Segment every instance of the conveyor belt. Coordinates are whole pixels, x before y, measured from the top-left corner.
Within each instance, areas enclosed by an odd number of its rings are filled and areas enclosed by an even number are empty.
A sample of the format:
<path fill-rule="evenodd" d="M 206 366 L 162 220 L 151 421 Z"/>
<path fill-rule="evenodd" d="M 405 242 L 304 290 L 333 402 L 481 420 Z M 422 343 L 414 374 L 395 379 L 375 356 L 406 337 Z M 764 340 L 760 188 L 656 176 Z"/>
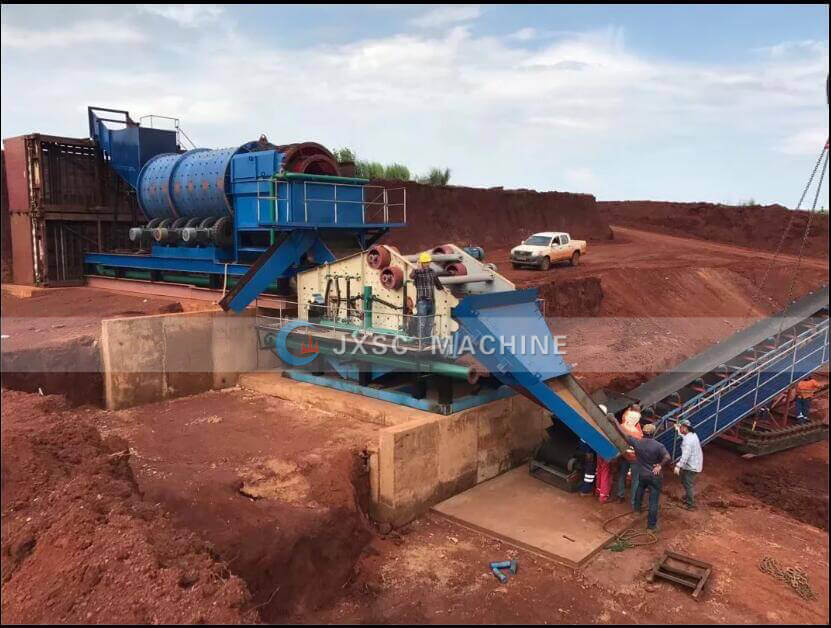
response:
<path fill-rule="evenodd" d="M 638 401 L 642 407 L 653 405 L 722 365 L 729 363 L 732 359 L 778 333 L 782 328 L 784 336 L 796 325 L 810 318 L 829 306 L 829 290 L 827 286 L 800 299 L 784 311 L 772 317 L 762 320 L 730 337 L 723 342 L 716 344 L 699 354 L 681 363 L 669 372 L 658 376 L 627 393 L 628 397 Z"/>
<path fill-rule="evenodd" d="M 640 403 L 645 419 L 656 424 L 656 439 L 663 443 L 675 458 L 680 454 L 679 438 L 673 427 L 681 419 L 690 420 L 703 444 L 734 426 L 786 390 L 801 378 L 828 363 L 829 315 L 828 308 L 829 290 L 825 287 L 804 297 L 779 314 L 759 322 L 684 362 L 668 373 L 661 375 L 622 396 L 609 396 L 609 405 L 614 413 L 633 402 Z"/>

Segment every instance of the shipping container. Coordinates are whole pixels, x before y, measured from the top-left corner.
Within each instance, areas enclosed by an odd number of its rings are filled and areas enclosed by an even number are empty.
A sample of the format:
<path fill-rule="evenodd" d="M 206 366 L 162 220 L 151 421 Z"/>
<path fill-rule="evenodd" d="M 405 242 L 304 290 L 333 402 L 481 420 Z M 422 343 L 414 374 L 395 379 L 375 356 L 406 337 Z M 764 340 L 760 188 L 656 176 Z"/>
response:
<path fill-rule="evenodd" d="M 3 282 L 12 282 L 12 260 L 11 237 L 11 229 L 8 198 L 8 190 L 6 182 L 5 169 L 5 152 L 0 150 L 0 253 L 2 257 L 2 265 L 0 268 L 0 279 Z"/>
<path fill-rule="evenodd" d="M 110 251 L 129 248 L 128 229 L 143 220 L 131 188 L 113 172 L 99 154 L 92 140 L 32 134 L 4 140 L 4 156 L 12 255 L 12 274 L 14 283 L 47 286 L 66 285 L 83 282 L 83 254 L 92 251 Z"/>

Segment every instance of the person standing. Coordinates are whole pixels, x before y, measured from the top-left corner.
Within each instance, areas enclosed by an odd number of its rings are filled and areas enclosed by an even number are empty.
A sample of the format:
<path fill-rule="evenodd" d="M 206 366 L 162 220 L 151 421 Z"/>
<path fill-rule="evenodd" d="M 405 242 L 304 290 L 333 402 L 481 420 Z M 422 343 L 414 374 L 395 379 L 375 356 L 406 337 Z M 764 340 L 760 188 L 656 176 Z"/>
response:
<path fill-rule="evenodd" d="M 703 467 L 703 453 L 698 436 L 687 419 L 682 419 L 675 427 L 682 436 L 681 450 L 682 454 L 675 466 L 674 473 L 679 475 L 685 490 L 685 507 L 689 510 L 696 509 L 694 498 L 694 487 L 696 479 Z"/>
<path fill-rule="evenodd" d="M 429 252 L 422 252 L 419 257 L 419 267 L 413 270 L 410 276 L 414 282 L 416 290 L 416 316 L 418 336 L 421 343 L 432 336 L 433 319 L 435 312 L 434 288 L 441 291 L 445 290 L 436 273 L 430 266 L 432 258 Z"/>
<path fill-rule="evenodd" d="M 596 469 L 596 454 L 582 438 L 578 446 L 577 451 L 582 457 L 583 479 L 579 488 L 579 493 L 581 497 L 587 497 L 593 495 L 595 481 Z"/>
<path fill-rule="evenodd" d="M 632 446 L 635 452 L 638 477 L 638 484 L 634 500 L 634 512 L 642 512 L 643 499 L 645 492 L 649 491 L 647 526 L 648 531 L 657 532 L 658 527 L 659 502 L 663 484 L 662 467 L 672 459 L 663 445 L 654 439 L 655 424 L 648 424 L 642 427 L 643 439 L 637 439 L 625 433 L 620 425 L 619 428 L 626 441 Z"/>
<path fill-rule="evenodd" d="M 601 456 L 597 454 L 596 461 L 595 492 L 601 504 L 605 503 L 610 499 L 612 484 L 612 472 L 610 462 L 605 459 Z M 602 411 L 604 415 L 607 414 L 607 407 L 601 403 L 598 407 Z"/>
<path fill-rule="evenodd" d="M 634 449 L 630 447 L 624 455 L 620 457 L 620 461 L 618 467 L 618 476 L 616 482 L 616 493 L 617 499 L 621 502 L 625 502 L 625 488 L 627 475 L 631 473 L 631 501 L 633 508 L 635 503 L 634 499 L 638 484 L 638 465 L 634 464 L 635 458 Z M 634 404 L 624 412 L 621 421 L 621 427 L 626 434 L 640 440 L 643 435 L 639 421 L 641 417 L 640 408 L 638 404 Z"/>
<path fill-rule="evenodd" d="M 796 388 L 796 404 L 798 414 L 796 418 L 798 423 L 806 423 L 810 421 L 810 411 L 811 401 L 814 396 L 822 387 L 816 379 L 812 376 L 808 375 L 798 382 Z"/>

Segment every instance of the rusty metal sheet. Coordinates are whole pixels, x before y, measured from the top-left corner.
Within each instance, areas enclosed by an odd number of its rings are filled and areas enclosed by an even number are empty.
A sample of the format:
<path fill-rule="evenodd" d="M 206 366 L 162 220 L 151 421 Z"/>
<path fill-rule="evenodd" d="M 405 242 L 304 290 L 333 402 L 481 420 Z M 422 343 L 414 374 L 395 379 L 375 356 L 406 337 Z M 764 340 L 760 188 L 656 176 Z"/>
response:
<path fill-rule="evenodd" d="M 12 272 L 13 261 L 11 243 L 11 229 L 8 196 L 8 191 L 5 172 L 5 151 L 0 151 L 0 252 L 2 256 L 2 262 L 0 266 L 0 278 L 4 282 L 10 283 L 13 281 Z"/>
<path fill-rule="evenodd" d="M 25 137 L 21 137 L 9 138 L 3 141 L 5 157 L 6 179 L 8 193 L 9 211 L 14 212 L 30 212 L 28 184 L 27 163 Z"/>
<path fill-rule="evenodd" d="M 10 226 L 12 249 L 12 273 L 14 283 L 24 285 L 35 285 L 34 258 L 32 244 L 32 225 L 30 213 L 11 213 L 10 218 Z"/>
<path fill-rule="evenodd" d="M 88 139 L 31 134 L 3 140 L 7 152 L 10 206 L 12 212 L 48 212 L 63 211 L 105 213 L 130 216 L 132 220 L 139 221 L 141 217 L 136 201 L 129 187 L 100 157 L 93 142 Z"/>

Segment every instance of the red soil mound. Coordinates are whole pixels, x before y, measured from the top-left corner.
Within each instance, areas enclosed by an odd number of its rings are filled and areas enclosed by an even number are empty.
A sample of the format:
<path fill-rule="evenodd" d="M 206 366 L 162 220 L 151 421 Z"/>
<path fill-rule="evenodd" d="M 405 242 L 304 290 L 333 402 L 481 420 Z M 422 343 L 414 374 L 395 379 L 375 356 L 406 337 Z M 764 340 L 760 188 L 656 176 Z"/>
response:
<path fill-rule="evenodd" d="M 103 442 L 97 430 L 78 418 L 78 411 L 68 412 L 64 399 L 3 391 L 2 456 L 2 583 L 2 609 L 4 622 L 43 623 L 236 623 L 257 621 L 257 613 L 247 609 L 251 599 L 244 583 L 230 573 L 194 535 L 173 527 L 157 505 L 142 501 L 130 468 L 128 443 L 117 438 Z"/>
<path fill-rule="evenodd" d="M 811 473 L 804 473 L 799 469 L 782 468 L 775 470 L 748 471 L 737 479 L 737 487 L 740 492 L 747 493 L 776 509 L 785 512 L 794 518 L 824 530 L 828 530 L 829 510 L 828 481 L 828 466 L 826 462 L 823 470 L 821 464 L 814 464 Z"/>
<path fill-rule="evenodd" d="M 650 230 L 686 237 L 693 237 L 771 251 L 776 250 L 787 227 L 782 252 L 798 255 L 809 220 L 810 212 L 802 211 L 793 212 L 780 205 L 758 206 L 732 206 L 708 203 L 685 203 L 650 201 L 609 201 L 596 203 L 600 216 L 610 224 Z M 829 214 L 814 213 L 804 251 L 805 256 L 820 257 L 829 255 Z"/>
<path fill-rule="evenodd" d="M 603 296 L 603 292 L 600 278 L 595 276 L 574 279 L 556 280 L 547 283 L 538 285 L 539 295 L 545 302 L 545 315 L 551 317 L 565 317 L 596 316 L 600 311 Z"/>
<path fill-rule="evenodd" d="M 391 189 L 404 185 L 406 192 L 408 225 L 404 228 L 395 230 L 388 235 L 385 241 L 409 252 L 443 242 L 491 247 L 513 242 L 517 244 L 530 234 L 542 231 L 567 231 L 575 238 L 589 240 L 607 239 L 612 236 L 607 221 L 599 215 L 593 195 L 558 192 L 538 192 L 531 190 L 512 190 L 426 185 L 411 182 L 389 181 L 373 181 L 373 185 L 382 185 Z M 395 195 L 391 192 L 390 203 Z"/>

